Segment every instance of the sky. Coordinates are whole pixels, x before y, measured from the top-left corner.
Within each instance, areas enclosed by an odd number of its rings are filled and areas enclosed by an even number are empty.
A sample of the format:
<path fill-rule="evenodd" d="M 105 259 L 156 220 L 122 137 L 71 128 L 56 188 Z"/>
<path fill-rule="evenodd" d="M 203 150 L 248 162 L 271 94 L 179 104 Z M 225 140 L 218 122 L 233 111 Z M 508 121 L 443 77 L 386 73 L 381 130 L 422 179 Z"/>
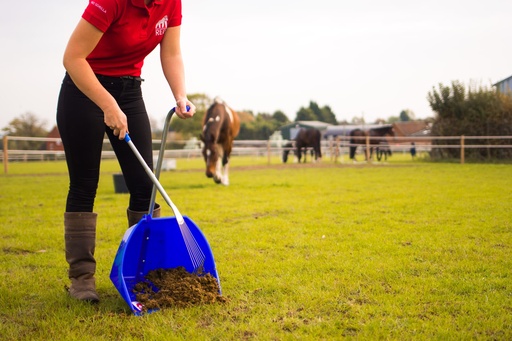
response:
<path fill-rule="evenodd" d="M 450 85 L 453 80 L 467 85 L 487 87 L 512 75 L 512 33 L 510 17 L 512 2 L 500 0 L 432 0 L 427 2 L 362 0 L 358 1 L 324 0 L 307 1 L 277 0 L 242 1 L 238 0 L 183 0 L 182 44 L 188 94 L 202 93 L 211 97 L 220 96 L 235 110 L 250 110 L 255 113 L 273 113 L 279 109 L 293 121 L 298 110 L 313 101 L 321 107 L 329 106 L 339 121 L 362 117 L 369 124 L 377 119 L 398 116 L 403 109 L 411 110 L 418 119 L 434 117 L 426 96 L 440 85 Z M 57 97 L 64 72 L 62 57 L 68 39 L 87 4 L 87 0 L 55 1 L 25 0 L 22 6 L 15 2 L 7 2 L 0 14 L 0 58 L 3 76 L 0 85 L 0 129 L 6 127 L 14 119 L 30 111 L 50 128 L 54 127 Z M 144 96 L 149 114 L 153 122 L 163 125 L 166 114 L 175 102 L 161 71 L 157 49 L 147 57 L 142 71 Z"/>

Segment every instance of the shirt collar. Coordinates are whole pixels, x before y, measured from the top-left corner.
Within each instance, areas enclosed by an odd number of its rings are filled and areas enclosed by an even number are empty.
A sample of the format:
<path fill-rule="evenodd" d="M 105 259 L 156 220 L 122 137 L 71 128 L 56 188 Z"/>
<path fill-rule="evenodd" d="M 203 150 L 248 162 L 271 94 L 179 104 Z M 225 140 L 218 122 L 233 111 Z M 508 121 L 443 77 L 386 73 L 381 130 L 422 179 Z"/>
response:
<path fill-rule="evenodd" d="M 132 4 L 137 7 L 146 8 L 145 1 L 146 0 L 131 0 Z M 155 5 L 159 5 L 161 4 L 163 0 L 153 0 L 153 4 Z"/>

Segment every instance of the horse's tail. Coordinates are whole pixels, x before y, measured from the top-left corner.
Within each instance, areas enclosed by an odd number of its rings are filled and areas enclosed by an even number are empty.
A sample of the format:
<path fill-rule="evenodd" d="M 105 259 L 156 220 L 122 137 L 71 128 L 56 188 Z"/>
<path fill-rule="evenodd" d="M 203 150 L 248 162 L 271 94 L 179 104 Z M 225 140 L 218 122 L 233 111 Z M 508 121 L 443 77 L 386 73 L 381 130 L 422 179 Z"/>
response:
<path fill-rule="evenodd" d="M 283 163 L 286 163 L 287 161 L 290 150 L 290 148 L 293 148 L 293 145 L 290 141 L 283 146 L 284 148 L 284 149 L 283 153 L 282 158 Z"/>
<path fill-rule="evenodd" d="M 356 138 L 355 139 L 352 135 L 350 139 L 349 141 L 350 145 L 349 150 L 349 155 L 350 159 L 354 159 L 357 147 L 355 144 L 357 143 Z M 352 132 L 350 133 L 352 134 Z"/>
<path fill-rule="evenodd" d="M 354 159 L 357 147 L 359 145 L 363 144 L 363 142 L 366 136 L 366 134 L 363 130 L 359 129 L 355 129 L 350 132 L 350 145 L 351 145 L 349 149 L 350 151 L 350 159 Z"/>
<path fill-rule="evenodd" d="M 357 146 L 351 146 L 349 147 L 350 159 L 354 159 L 356 150 L 357 148 Z M 350 143 L 352 144 L 353 142 L 351 141 Z"/>
<path fill-rule="evenodd" d="M 316 130 L 315 137 L 315 147 L 317 155 L 315 156 L 318 158 L 322 158 L 321 147 L 321 134 L 319 130 Z"/>

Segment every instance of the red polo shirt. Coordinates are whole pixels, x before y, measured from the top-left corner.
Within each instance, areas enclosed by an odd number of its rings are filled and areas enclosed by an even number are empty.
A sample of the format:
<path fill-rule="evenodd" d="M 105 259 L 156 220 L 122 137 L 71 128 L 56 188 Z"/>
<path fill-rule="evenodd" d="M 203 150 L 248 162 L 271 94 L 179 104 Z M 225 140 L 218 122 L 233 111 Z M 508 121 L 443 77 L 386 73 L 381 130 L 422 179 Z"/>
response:
<path fill-rule="evenodd" d="M 181 0 L 155 0 L 147 7 L 144 0 L 91 0 L 81 17 L 96 27 L 104 33 L 98 44 L 86 59 L 95 73 L 110 76 L 140 76 L 145 57 L 160 43 L 167 28 L 181 25 L 182 14 L 181 9 Z"/>

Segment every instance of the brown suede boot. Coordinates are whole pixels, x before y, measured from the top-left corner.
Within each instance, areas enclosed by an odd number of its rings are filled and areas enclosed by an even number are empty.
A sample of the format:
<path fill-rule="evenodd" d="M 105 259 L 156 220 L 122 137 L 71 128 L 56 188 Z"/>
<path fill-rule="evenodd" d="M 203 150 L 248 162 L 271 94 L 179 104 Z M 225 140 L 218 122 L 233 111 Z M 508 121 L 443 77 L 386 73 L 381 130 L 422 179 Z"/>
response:
<path fill-rule="evenodd" d="M 96 224 L 97 214 L 89 212 L 67 212 L 64 214 L 65 236 L 65 243 L 66 259 L 69 265 L 68 275 L 71 282 L 69 289 L 70 296 L 79 300 L 88 301 L 94 303 L 99 302 L 99 297 L 96 291 L 95 280 L 94 276 L 96 268 L 96 262 L 94 257 L 96 233 Z"/>
<path fill-rule="evenodd" d="M 141 220 L 144 215 L 148 213 L 147 211 L 133 211 L 129 209 L 127 209 L 128 227 L 135 225 Z M 153 211 L 152 218 L 156 218 L 160 217 L 160 205 L 155 203 L 155 207 Z"/>

